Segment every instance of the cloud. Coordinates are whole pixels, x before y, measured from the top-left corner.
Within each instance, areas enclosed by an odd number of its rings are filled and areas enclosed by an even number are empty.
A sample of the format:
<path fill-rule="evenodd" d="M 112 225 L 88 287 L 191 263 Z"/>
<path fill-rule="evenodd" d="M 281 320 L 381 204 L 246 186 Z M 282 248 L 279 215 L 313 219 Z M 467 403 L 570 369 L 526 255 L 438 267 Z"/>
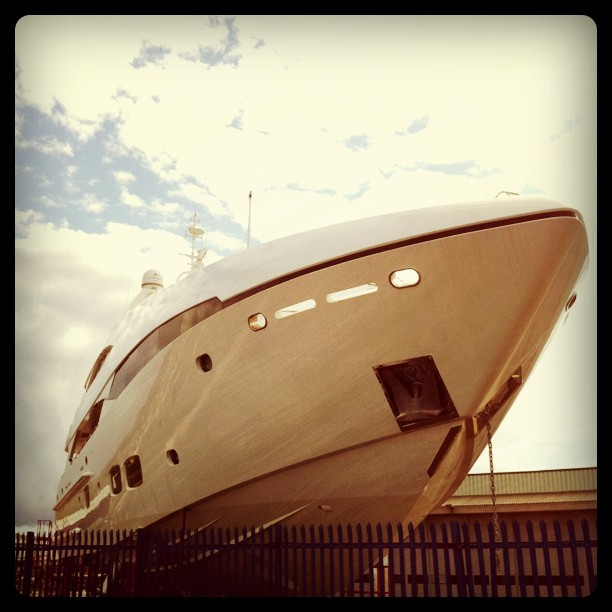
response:
<path fill-rule="evenodd" d="M 129 93 L 124 87 L 118 87 L 113 98 L 116 99 L 125 99 L 130 100 L 134 105 L 138 101 L 138 97 Z"/>
<path fill-rule="evenodd" d="M 550 140 L 558 140 L 565 134 L 571 131 L 578 125 L 581 123 L 581 119 L 566 119 L 563 128 L 558 132 L 552 135 Z"/>
<path fill-rule="evenodd" d="M 51 137 L 39 137 L 34 139 L 22 139 L 17 143 L 16 143 L 19 148 L 26 149 L 28 148 L 44 155 L 56 155 L 68 157 L 72 157 L 74 153 L 74 149 L 70 143 L 63 142 L 57 138 Z"/>
<path fill-rule="evenodd" d="M 134 182 L 136 178 L 132 172 L 119 170 L 112 173 L 118 183 L 124 185 L 128 183 Z"/>
<path fill-rule="evenodd" d="M 243 129 L 243 124 L 242 120 L 244 113 L 245 112 L 241 109 L 240 109 L 238 114 L 234 116 L 230 123 L 226 125 L 226 127 L 233 128 L 242 131 Z"/>
<path fill-rule="evenodd" d="M 362 183 L 357 191 L 349 194 L 345 194 L 345 197 L 349 200 L 355 200 L 360 198 L 371 189 L 370 184 L 366 183 Z"/>
<path fill-rule="evenodd" d="M 81 200 L 81 207 L 88 212 L 98 215 L 102 213 L 108 207 L 105 203 L 99 200 L 95 194 L 86 194 Z"/>
<path fill-rule="evenodd" d="M 133 209 L 139 208 L 143 208 L 145 205 L 145 201 L 139 196 L 130 192 L 126 187 L 121 187 L 120 192 L 120 199 L 121 203 Z"/>
<path fill-rule="evenodd" d="M 415 164 L 412 169 L 414 170 L 421 169 L 433 172 L 441 172 L 446 174 L 459 175 L 467 175 L 476 166 L 475 161 L 471 160 L 469 161 L 448 163 L 444 164 L 421 162 Z"/>
<path fill-rule="evenodd" d="M 385 171 L 379 168 L 379 173 L 383 178 L 388 179 L 398 172 L 415 172 L 421 170 L 428 172 L 441 173 L 449 175 L 462 176 L 467 176 L 474 178 L 481 179 L 493 174 L 497 174 L 501 173 L 501 169 L 497 167 L 489 169 L 481 169 L 478 163 L 473 160 L 465 160 L 467 161 L 445 163 L 425 162 L 419 161 L 409 166 L 402 166 L 396 165 L 391 171 Z"/>
<path fill-rule="evenodd" d="M 240 238 L 229 236 L 221 231 L 210 231 L 204 233 L 204 240 L 207 245 L 213 246 L 226 255 L 229 254 L 239 252 L 245 248 L 246 234 L 244 240 Z M 212 261 L 207 258 L 205 263 L 212 263 Z"/>
<path fill-rule="evenodd" d="M 327 195 L 332 196 L 336 194 L 336 190 L 331 188 L 321 188 L 317 189 L 304 187 L 295 182 L 289 183 L 286 186 L 287 189 L 295 191 L 302 191 L 314 193 L 320 195 Z"/>
<path fill-rule="evenodd" d="M 186 52 L 179 55 L 189 61 L 202 63 L 206 65 L 210 68 L 215 66 L 230 65 L 237 67 L 242 56 L 230 53 L 239 46 L 238 35 L 238 30 L 235 25 L 235 18 L 229 17 L 222 20 L 217 17 L 212 17 L 208 20 L 213 29 L 224 25 L 227 30 L 226 36 L 218 47 L 206 46 L 199 45 L 197 52 Z"/>
<path fill-rule="evenodd" d="M 404 130 L 397 130 L 394 134 L 401 136 L 408 134 L 414 134 L 419 132 L 425 129 L 428 125 L 430 121 L 429 116 L 424 116 L 419 119 L 416 119 L 411 123 L 409 127 Z"/>
<path fill-rule="evenodd" d="M 77 234 L 68 230 L 30 224 L 30 238 L 16 241 L 15 256 L 15 460 L 20 472 L 15 482 L 16 520 L 35 524 L 38 519 L 53 518 L 52 508 L 56 500 L 56 487 L 65 463 L 64 443 L 82 391 L 85 378 L 97 351 L 121 310 L 126 288 L 125 277 L 118 284 L 113 276 L 89 265 L 92 244 L 83 236 L 78 237 L 80 248 L 72 249 L 61 239 L 69 232 L 73 238 Z M 97 252 L 99 264 L 108 260 L 108 252 Z M 44 461 L 32 461 L 33 454 L 44 457 Z M 36 374 L 37 385 L 31 385 L 32 373 Z"/>
<path fill-rule="evenodd" d="M 170 202 L 156 201 L 151 205 L 151 209 L 155 212 L 164 217 L 175 217 L 175 214 L 182 208 L 179 204 L 175 202 Z"/>
<path fill-rule="evenodd" d="M 144 42 L 142 45 L 139 55 L 130 62 L 134 68 L 139 69 L 144 67 L 150 64 L 163 65 L 163 61 L 167 55 L 171 52 L 171 48 L 161 45 L 155 45 Z"/>
<path fill-rule="evenodd" d="M 43 220 L 43 216 L 40 212 L 29 209 L 24 211 L 15 209 L 15 237 L 23 238 L 27 237 L 29 226 L 33 223 L 39 223 Z"/>
<path fill-rule="evenodd" d="M 193 182 L 186 181 L 174 188 L 169 190 L 168 194 L 174 197 L 182 197 L 191 202 L 202 205 L 213 217 L 227 217 L 231 216 L 227 206 L 211 193 L 209 189 Z"/>
<path fill-rule="evenodd" d="M 370 144 L 371 138 L 364 134 L 359 135 L 353 135 L 341 142 L 346 147 L 354 151 L 366 150 Z"/>

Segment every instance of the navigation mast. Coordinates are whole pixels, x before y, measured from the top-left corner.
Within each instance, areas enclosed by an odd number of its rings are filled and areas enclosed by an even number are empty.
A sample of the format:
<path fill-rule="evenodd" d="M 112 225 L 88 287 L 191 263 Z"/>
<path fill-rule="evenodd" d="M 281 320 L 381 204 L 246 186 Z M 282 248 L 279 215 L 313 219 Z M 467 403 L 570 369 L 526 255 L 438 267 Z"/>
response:
<path fill-rule="evenodd" d="M 203 260 L 207 252 L 207 249 L 203 248 L 196 249 L 196 243 L 199 239 L 201 242 L 204 231 L 198 224 L 200 219 L 195 211 L 190 218 L 190 224 L 185 233 L 185 237 L 191 240 L 191 253 L 178 253 L 187 257 L 190 262 L 190 272 L 203 267 Z M 182 278 L 185 273 L 184 273 L 179 276 L 179 280 Z"/>

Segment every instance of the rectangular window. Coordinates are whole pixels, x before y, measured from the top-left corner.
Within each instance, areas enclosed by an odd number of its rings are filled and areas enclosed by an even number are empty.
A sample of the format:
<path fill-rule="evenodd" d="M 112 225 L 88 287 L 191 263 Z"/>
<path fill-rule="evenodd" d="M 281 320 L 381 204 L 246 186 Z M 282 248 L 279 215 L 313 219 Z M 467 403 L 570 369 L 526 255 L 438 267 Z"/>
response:
<path fill-rule="evenodd" d="M 326 296 L 326 301 L 329 303 L 333 303 L 366 295 L 377 291 L 378 289 L 376 283 L 369 283 L 331 293 Z"/>
<path fill-rule="evenodd" d="M 111 489 L 113 494 L 117 494 L 121 492 L 122 488 L 120 465 L 113 465 L 109 471 L 111 483 Z"/>
<path fill-rule="evenodd" d="M 126 473 L 127 483 L 128 487 L 133 488 L 138 486 L 142 484 L 143 480 L 142 475 L 142 471 L 139 456 L 135 455 L 128 458 L 124 463 L 126 469 Z"/>
<path fill-rule="evenodd" d="M 285 318 L 305 311 L 316 307 L 316 303 L 314 299 L 309 299 L 280 309 L 275 312 L 275 318 L 280 319 Z"/>

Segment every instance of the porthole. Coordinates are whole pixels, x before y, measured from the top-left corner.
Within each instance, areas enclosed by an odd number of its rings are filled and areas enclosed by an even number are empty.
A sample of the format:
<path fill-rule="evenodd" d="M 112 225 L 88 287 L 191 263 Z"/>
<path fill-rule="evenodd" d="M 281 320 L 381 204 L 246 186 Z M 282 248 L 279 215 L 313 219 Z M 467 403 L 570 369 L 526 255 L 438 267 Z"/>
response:
<path fill-rule="evenodd" d="M 197 359 L 197 363 L 201 370 L 205 372 L 209 372 L 212 368 L 212 360 L 209 354 L 206 353 L 201 355 Z"/>
<path fill-rule="evenodd" d="M 403 288 L 417 285 L 420 281 L 420 275 L 414 268 L 407 268 L 405 269 L 397 270 L 391 273 L 389 277 L 390 283 L 397 288 Z"/>
<path fill-rule="evenodd" d="M 166 457 L 168 461 L 171 465 L 177 465 L 179 462 L 179 457 L 177 452 L 175 449 L 171 449 L 166 452 Z"/>
<path fill-rule="evenodd" d="M 259 331 L 267 326 L 267 320 L 265 316 L 260 313 L 251 315 L 248 319 L 248 323 L 250 328 L 254 331 Z"/>

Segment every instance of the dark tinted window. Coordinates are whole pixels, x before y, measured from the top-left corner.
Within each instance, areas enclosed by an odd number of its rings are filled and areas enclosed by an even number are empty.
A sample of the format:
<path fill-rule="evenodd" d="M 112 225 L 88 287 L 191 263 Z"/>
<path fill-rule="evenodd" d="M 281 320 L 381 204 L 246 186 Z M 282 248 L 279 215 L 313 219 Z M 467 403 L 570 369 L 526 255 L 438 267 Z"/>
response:
<path fill-rule="evenodd" d="M 119 465 L 113 465 L 109 472 L 111 483 L 111 489 L 113 494 L 117 494 L 121 492 L 122 488 L 121 476 L 120 467 Z"/>
<path fill-rule="evenodd" d="M 141 465 L 139 457 L 135 455 L 128 458 L 124 463 L 126 469 L 126 473 L 127 483 L 128 487 L 133 488 L 141 485 L 143 481 Z"/>

